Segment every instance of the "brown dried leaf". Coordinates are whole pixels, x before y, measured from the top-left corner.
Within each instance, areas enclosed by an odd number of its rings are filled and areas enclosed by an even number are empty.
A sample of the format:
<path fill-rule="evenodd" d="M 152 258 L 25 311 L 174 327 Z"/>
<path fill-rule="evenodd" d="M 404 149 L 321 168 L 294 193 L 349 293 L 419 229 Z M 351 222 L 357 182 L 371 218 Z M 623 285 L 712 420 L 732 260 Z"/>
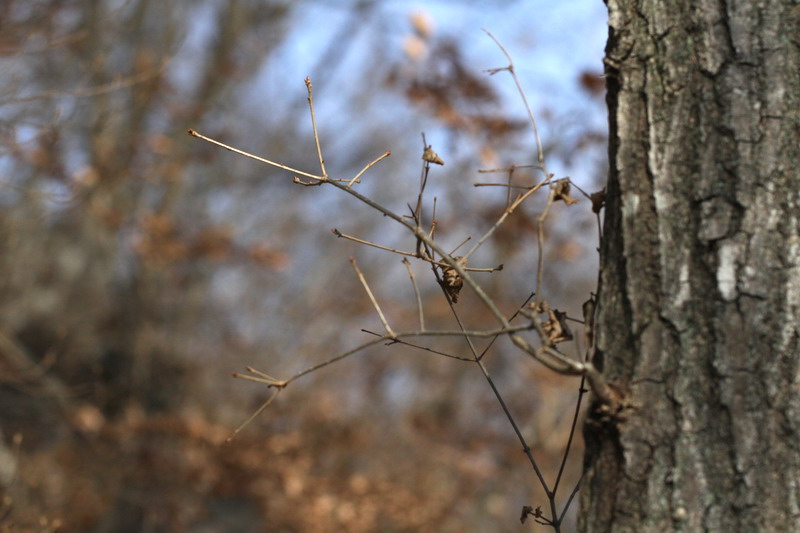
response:
<path fill-rule="evenodd" d="M 457 303 L 459 294 L 463 286 L 463 279 L 456 269 L 449 265 L 441 267 L 443 276 L 442 282 L 442 286 L 449 296 L 453 303 Z M 463 268 L 466 266 L 466 261 L 460 256 L 452 258 Z"/>
<path fill-rule="evenodd" d="M 556 181 L 553 187 L 554 201 L 563 200 L 568 206 L 574 204 L 578 202 L 578 200 L 570 196 L 571 185 L 567 177 Z"/>
<path fill-rule="evenodd" d="M 423 160 L 432 163 L 440 165 L 444 165 L 444 162 L 438 155 L 435 151 L 433 151 L 431 146 L 426 146 L 422 158 Z"/>
<path fill-rule="evenodd" d="M 604 189 L 591 194 L 590 197 L 592 204 L 592 211 L 595 213 L 599 213 L 601 209 L 605 206 L 606 194 L 605 188 Z"/>
<path fill-rule="evenodd" d="M 546 313 L 548 316 L 548 320 L 542 324 L 543 329 L 549 343 L 554 344 L 571 340 L 573 339 L 573 334 L 567 323 L 567 314 L 555 309 L 551 309 L 546 302 L 541 302 L 530 305 L 534 312 L 541 313 Z"/>

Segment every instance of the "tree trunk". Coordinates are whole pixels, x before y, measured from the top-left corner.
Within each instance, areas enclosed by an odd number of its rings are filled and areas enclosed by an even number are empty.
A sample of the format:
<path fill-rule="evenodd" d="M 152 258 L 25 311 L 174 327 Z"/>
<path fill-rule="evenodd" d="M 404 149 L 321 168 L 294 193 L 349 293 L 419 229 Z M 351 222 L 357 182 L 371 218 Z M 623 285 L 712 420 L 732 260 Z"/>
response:
<path fill-rule="evenodd" d="M 582 486 L 581 532 L 742 531 L 800 531 L 800 171 L 800 4 L 793 0 L 608 0 L 610 30 L 606 62 L 610 124 L 610 166 L 601 266 L 596 364 L 624 396 L 628 408 L 617 414 L 593 408 L 586 425 L 586 470 Z"/>

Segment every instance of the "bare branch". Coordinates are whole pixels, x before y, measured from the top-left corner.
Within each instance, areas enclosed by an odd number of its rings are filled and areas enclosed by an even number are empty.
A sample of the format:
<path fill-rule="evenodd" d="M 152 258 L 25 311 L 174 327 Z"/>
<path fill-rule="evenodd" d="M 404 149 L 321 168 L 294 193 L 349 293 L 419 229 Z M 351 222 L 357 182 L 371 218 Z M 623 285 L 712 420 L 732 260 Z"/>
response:
<path fill-rule="evenodd" d="M 483 30 L 498 46 L 509 61 L 509 65 L 501 69 L 493 69 L 489 71 L 490 75 L 503 70 L 508 70 L 514 81 L 525 107 L 534 132 L 537 148 L 538 162 L 541 169 L 545 175 L 549 174 L 546 168 L 543 147 L 536 122 L 525 93 L 515 72 L 512 58 L 500 41 L 488 30 L 484 28 Z"/>
<path fill-rule="evenodd" d="M 391 155 L 391 151 L 387 151 L 369 163 L 355 176 L 349 181 L 347 187 L 351 187 L 355 182 L 360 182 L 359 178 L 370 168 L 377 163 Z"/>
<path fill-rule="evenodd" d="M 352 265 L 369 298 L 376 310 L 382 323 L 390 338 L 396 338 L 396 335 L 388 323 L 378 303 L 369 287 L 369 286 L 363 274 L 357 265 L 355 258 L 350 258 L 351 265 Z"/>
<path fill-rule="evenodd" d="M 418 309 L 419 321 L 419 327 L 421 331 L 425 331 L 424 315 L 422 302 L 419 290 L 416 282 L 416 278 L 412 268 L 408 259 L 404 258 L 402 261 L 408 272 L 409 277 L 411 281 L 412 285 L 414 291 Z"/>
<path fill-rule="evenodd" d="M 544 180 L 517 197 L 505 210 L 495 223 L 476 243 L 467 253 L 464 257 L 468 259 L 487 239 L 491 237 L 500 226 L 516 209 L 520 205 L 528 198 L 536 192 L 543 186 L 549 182 L 552 176 L 548 176 Z M 539 294 L 538 287 L 536 293 Z"/>
<path fill-rule="evenodd" d="M 322 175 L 325 178 L 327 178 L 327 174 L 322 153 L 319 139 L 314 110 L 312 92 L 313 94 L 313 87 L 309 76 L 305 78 L 305 83 L 307 87 L 308 96 L 307 100 L 309 105 L 313 131 L 313 135 L 315 142 L 317 153 Z"/>
<path fill-rule="evenodd" d="M 388 247 L 369 241 L 361 239 L 345 234 L 341 233 L 337 228 L 332 228 L 331 232 L 338 237 L 365 245 L 373 247 L 394 253 L 401 255 L 412 257 L 417 257 L 417 253 L 403 251 Z"/>
<path fill-rule="evenodd" d="M 262 158 L 249 153 L 230 146 L 211 138 L 207 137 L 192 129 L 188 129 L 188 135 L 198 138 L 226 149 L 230 151 L 258 161 L 272 166 L 286 170 L 318 181 L 312 184 L 317 185 L 327 180 L 324 176 L 318 176 L 295 169 L 291 167 Z"/>
<path fill-rule="evenodd" d="M 276 388 L 273 392 L 269 397 L 252 415 L 233 431 L 233 432 L 226 440 L 226 442 L 231 442 L 241 430 L 242 430 L 251 422 L 272 403 L 281 391 L 281 388 Z"/>

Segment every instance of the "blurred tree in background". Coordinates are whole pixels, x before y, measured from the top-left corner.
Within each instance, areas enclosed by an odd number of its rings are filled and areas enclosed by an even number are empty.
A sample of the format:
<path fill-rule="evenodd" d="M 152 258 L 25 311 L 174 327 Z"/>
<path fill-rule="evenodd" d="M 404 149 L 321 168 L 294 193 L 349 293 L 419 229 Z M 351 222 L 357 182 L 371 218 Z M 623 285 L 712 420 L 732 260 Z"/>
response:
<path fill-rule="evenodd" d="M 372 213 L 329 190 L 296 188 L 286 176 L 192 140 L 184 133 L 189 126 L 253 152 L 305 169 L 315 163 L 302 81 L 281 76 L 292 56 L 285 46 L 292 29 L 310 23 L 303 11 L 312 2 L 211 0 L 193 2 L 10 0 L 0 6 L 0 393 L 0 524 L 11 530 L 120 532 L 131 531 L 499 531 L 517 529 L 518 509 L 539 499 L 537 484 L 491 394 L 473 369 L 397 346 L 375 350 L 306 380 L 228 445 L 225 439 L 267 393 L 226 377 L 247 363 L 289 374 L 350 346 L 376 319 L 345 259 L 357 253 L 380 280 L 376 288 L 399 324 L 416 320 L 403 269 L 395 258 L 367 252 L 329 234 L 331 226 L 390 245 L 400 237 Z M 506 193 L 473 188 L 477 168 L 530 163 L 533 151 L 524 116 L 500 85 L 467 59 L 464 42 L 484 35 L 439 35 L 423 13 L 401 17 L 380 2 L 356 2 L 337 8 L 337 25 L 322 53 L 305 59 L 316 87 L 321 139 L 336 174 L 349 175 L 387 148 L 394 155 L 362 185 L 371 195 L 401 210 L 416 191 L 423 128 L 448 160 L 435 179 L 442 242 L 487 226 L 505 207 Z M 532 446 L 548 468 L 557 468 L 577 387 L 575 380 L 557 377 L 499 343 L 488 362 Z M 596 244 L 592 213 L 586 205 L 562 230 L 558 218 L 547 228 L 549 260 L 560 265 L 544 276 L 551 291 L 577 306 L 593 286 Z M 521 211 L 477 261 L 507 266 L 486 283 L 510 309 L 521 304 L 529 291 L 535 255 L 536 205 Z M 599 188 L 605 132 L 577 121 L 573 110 L 544 110 L 547 150 L 567 167 L 581 158 L 586 186 Z M 564 74 L 595 97 L 605 90 L 593 71 Z M 480 325 L 484 313 L 466 297 L 462 308 L 470 321 Z M 440 298 L 430 320 L 447 322 L 447 308 Z M 436 295 L 432 281 L 424 294 Z"/>

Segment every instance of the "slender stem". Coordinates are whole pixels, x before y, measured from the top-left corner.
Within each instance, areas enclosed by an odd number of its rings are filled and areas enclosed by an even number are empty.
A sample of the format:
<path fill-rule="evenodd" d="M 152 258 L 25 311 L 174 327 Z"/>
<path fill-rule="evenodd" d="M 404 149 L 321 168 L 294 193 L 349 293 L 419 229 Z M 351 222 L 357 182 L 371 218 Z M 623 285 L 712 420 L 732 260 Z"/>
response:
<path fill-rule="evenodd" d="M 536 122 L 525 93 L 515 72 L 512 58 L 501 42 L 488 30 L 484 28 L 483 31 L 496 43 L 508 60 L 509 64 L 504 70 L 508 70 L 514 81 L 524 105 L 534 132 L 537 149 L 537 156 L 539 165 L 545 174 L 549 174 L 545 166 L 545 161 L 543 147 Z"/>
<path fill-rule="evenodd" d="M 465 357 L 458 356 L 437 350 L 424 346 L 399 339 L 395 339 L 386 344 L 388 345 L 393 344 L 400 344 L 431 353 L 464 362 L 474 363 L 474 359 Z M 380 334 L 364 329 L 360 331 L 377 336 L 381 336 Z"/>
<path fill-rule="evenodd" d="M 309 105 L 312 124 L 313 132 L 313 136 L 315 141 L 317 153 L 322 175 L 325 178 L 327 178 L 327 173 L 325 167 L 324 160 L 322 155 L 316 122 L 313 101 L 313 87 L 310 78 L 306 76 L 305 83 L 307 87 L 308 96 L 307 100 Z"/>
<path fill-rule="evenodd" d="M 226 439 L 226 443 L 232 441 L 239 432 L 251 422 L 272 403 L 281 391 L 281 388 L 276 388 L 270 396 L 252 415 L 233 431 L 233 433 Z"/>
<path fill-rule="evenodd" d="M 386 158 L 391 155 L 391 151 L 386 151 L 385 153 L 379 156 L 375 159 L 369 163 L 357 174 L 349 181 L 347 187 L 351 187 L 355 182 L 358 182 L 360 177 L 370 168 L 380 161 Z"/>
<path fill-rule="evenodd" d="M 360 345 L 339 355 L 312 366 L 298 373 L 285 381 L 287 385 L 296 380 L 320 369 L 344 359 L 369 347 L 380 343 L 389 339 L 387 336 L 382 336 L 378 338 Z"/>
<path fill-rule="evenodd" d="M 477 352 L 470 337 L 465 336 L 465 340 L 469 347 L 475 362 L 477 364 L 494 394 L 523 448 L 523 451 L 528 458 L 536 475 L 545 491 L 549 494 L 548 486 L 542 472 L 533 456 L 532 452 L 508 407 L 488 371 Z M 445 294 L 454 317 L 462 331 L 464 328 L 462 321 L 449 297 Z"/>
<path fill-rule="evenodd" d="M 363 274 L 357 265 L 355 258 L 351 258 L 350 261 L 371 302 L 376 310 L 385 329 L 390 338 L 394 338 L 397 336 L 389 324 L 382 311 L 367 282 Z"/>
<path fill-rule="evenodd" d="M 562 459 L 553 489 L 553 494 L 557 493 L 569 455 L 576 429 L 583 397 L 586 391 L 584 387 L 586 378 L 585 376 L 581 378 L 578 397 L 572 420 L 569 434 Z"/>
<path fill-rule="evenodd" d="M 523 189 L 528 190 L 530 187 L 526 185 L 521 185 L 505 183 L 481 182 L 472 184 L 475 187 L 504 187 L 510 189 Z"/>
<path fill-rule="evenodd" d="M 373 247 L 394 253 L 401 255 L 412 257 L 417 257 L 417 253 L 403 251 L 388 247 L 369 241 L 361 239 L 345 234 L 341 233 L 338 229 L 334 228 L 330 231 L 338 237 L 365 245 Z"/>
<path fill-rule="evenodd" d="M 583 475 L 582 475 L 578 482 L 577 482 L 565 504 L 561 514 L 558 520 L 559 524 L 562 522 L 574 498 L 578 492 L 582 481 Z"/>
<path fill-rule="evenodd" d="M 326 180 L 323 176 L 319 176 L 301 171 L 297 169 L 278 163 L 259 157 L 249 153 L 230 146 L 208 137 L 207 137 L 192 129 L 188 129 L 188 134 L 195 137 L 216 145 L 238 154 L 258 161 L 297 174 L 316 180 L 319 182 Z"/>
<path fill-rule="evenodd" d="M 425 325 L 423 307 L 420 293 L 416 282 L 416 278 L 412 268 L 409 261 L 405 258 L 402 261 L 408 272 L 409 278 L 410 278 L 415 295 L 418 310 L 419 320 L 419 327 L 421 331 L 425 331 Z"/>
<path fill-rule="evenodd" d="M 543 169 L 538 165 L 511 165 L 507 167 L 488 169 L 479 169 L 477 173 L 486 173 L 507 172 L 513 169 L 517 169 L 532 168 L 540 170 Z"/>
<path fill-rule="evenodd" d="M 544 255 L 543 251 L 544 241 L 544 224 L 553 201 L 553 191 L 551 188 L 545 207 L 539 217 L 537 231 L 537 245 L 538 251 L 537 266 L 536 287 L 537 301 L 542 301 L 541 294 L 544 266 Z"/>
<path fill-rule="evenodd" d="M 550 177 L 547 178 L 517 197 L 511 205 L 509 205 L 495 223 L 473 246 L 464 256 L 467 260 L 488 238 L 490 238 L 499 227 L 514 210 L 533 194 L 550 181 Z"/>

